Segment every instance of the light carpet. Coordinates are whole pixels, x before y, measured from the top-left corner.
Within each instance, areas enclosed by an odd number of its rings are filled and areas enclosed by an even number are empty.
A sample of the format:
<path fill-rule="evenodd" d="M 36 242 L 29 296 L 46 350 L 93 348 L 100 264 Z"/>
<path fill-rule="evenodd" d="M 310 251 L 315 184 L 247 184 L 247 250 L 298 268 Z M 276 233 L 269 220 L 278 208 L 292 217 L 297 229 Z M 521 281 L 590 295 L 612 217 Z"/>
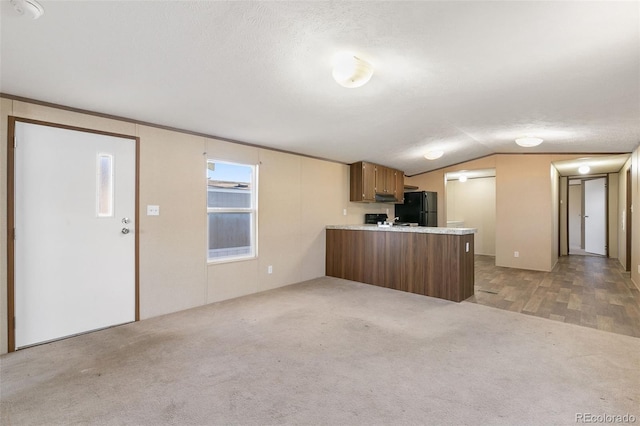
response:
<path fill-rule="evenodd" d="M 0 356 L 0 424 L 9 425 L 95 424 L 100 425 L 252 425 L 287 424 L 316 425 L 447 425 L 576 424 L 577 416 L 633 416 L 640 424 L 640 339 L 467 303 L 456 303 L 333 278 L 324 277 L 291 286 L 116 327 Z"/>

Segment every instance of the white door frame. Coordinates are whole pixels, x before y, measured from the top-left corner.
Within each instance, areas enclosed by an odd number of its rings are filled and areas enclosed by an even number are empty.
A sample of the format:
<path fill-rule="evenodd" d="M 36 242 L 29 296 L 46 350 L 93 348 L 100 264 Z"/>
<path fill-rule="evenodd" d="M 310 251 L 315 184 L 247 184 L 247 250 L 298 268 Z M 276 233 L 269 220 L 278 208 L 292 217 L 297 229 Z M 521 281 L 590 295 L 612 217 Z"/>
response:
<path fill-rule="evenodd" d="M 596 254 L 608 257 L 608 176 L 602 176 L 600 177 L 594 177 L 590 179 L 585 179 L 582 181 L 583 199 L 583 223 L 584 229 L 583 233 L 584 241 L 584 249 L 586 253 Z M 587 195 L 587 185 L 601 180 L 602 192 L 598 191 L 598 195 L 603 197 L 597 200 L 598 204 L 603 202 L 602 209 L 598 209 L 594 212 L 593 210 L 587 211 L 587 205 L 589 201 L 594 202 Z M 601 232 L 593 232 L 588 222 L 602 218 L 602 222 L 600 222 L 595 226 L 599 227 L 605 225 Z M 589 242 L 593 243 L 594 238 L 598 243 L 601 237 L 603 246 L 601 248 L 602 252 L 597 251 L 592 244 L 589 248 Z M 593 213 L 596 213 L 595 218 Z"/>
<path fill-rule="evenodd" d="M 16 122 L 46 126 L 129 139 L 135 141 L 135 223 L 139 224 L 139 189 L 140 141 L 138 137 L 95 130 L 17 117 L 9 116 L 8 131 L 7 187 L 7 302 L 8 324 L 8 352 L 15 352 L 15 248 L 14 244 L 15 234 L 15 151 L 14 146 Z M 135 252 L 134 256 L 135 272 L 135 321 L 139 321 L 139 226 L 134 226 L 134 240 Z"/>
<path fill-rule="evenodd" d="M 606 199 L 605 204 L 605 215 L 606 219 L 605 234 L 606 252 L 605 257 L 609 257 L 609 174 L 601 174 L 603 175 L 583 176 L 568 176 L 566 183 L 566 194 L 567 206 L 565 214 L 566 214 L 566 227 L 560 231 L 566 233 L 567 245 L 567 255 L 572 255 L 570 245 L 570 227 L 569 225 L 570 217 L 569 207 L 570 203 L 569 194 L 570 180 L 581 180 L 581 192 L 584 192 L 584 181 L 594 179 L 605 178 L 605 195 Z M 581 197 L 581 215 L 584 215 L 584 193 Z M 584 238 L 584 217 L 581 217 L 581 223 L 582 233 L 581 238 Z M 558 236 L 560 244 L 562 240 L 562 235 Z M 584 245 L 584 239 L 582 241 L 582 245 Z M 561 198 L 560 201 L 562 203 Z"/>

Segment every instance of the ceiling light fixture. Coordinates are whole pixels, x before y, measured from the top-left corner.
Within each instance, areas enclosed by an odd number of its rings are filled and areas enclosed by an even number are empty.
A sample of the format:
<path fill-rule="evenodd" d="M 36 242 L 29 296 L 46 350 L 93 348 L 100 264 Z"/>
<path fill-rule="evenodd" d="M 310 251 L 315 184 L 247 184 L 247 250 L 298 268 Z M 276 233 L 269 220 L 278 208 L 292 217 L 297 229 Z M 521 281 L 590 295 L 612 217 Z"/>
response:
<path fill-rule="evenodd" d="M 460 175 L 459 178 L 459 182 L 463 183 L 467 181 L 467 176 L 465 175 Z"/>
<path fill-rule="evenodd" d="M 11 4 L 18 14 L 30 17 L 35 20 L 42 16 L 44 13 L 44 8 L 35 0 L 10 0 Z"/>
<path fill-rule="evenodd" d="M 514 141 L 520 146 L 525 147 L 534 147 L 540 145 L 543 141 L 543 139 L 535 137 L 530 136 L 526 136 L 526 137 L 519 138 Z"/>
<path fill-rule="evenodd" d="M 429 160 L 434 160 L 438 159 L 442 157 L 444 153 L 444 151 L 440 150 L 434 150 L 429 152 L 423 156 Z"/>
<path fill-rule="evenodd" d="M 578 170 L 580 174 L 586 174 L 590 172 L 590 167 L 587 165 L 583 165 L 579 167 Z"/>
<path fill-rule="evenodd" d="M 333 77 L 337 83 L 346 88 L 355 88 L 360 87 L 367 83 L 371 78 L 373 74 L 373 66 L 368 62 L 354 55 L 353 53 L 338 53 L 334 58 Z"/>

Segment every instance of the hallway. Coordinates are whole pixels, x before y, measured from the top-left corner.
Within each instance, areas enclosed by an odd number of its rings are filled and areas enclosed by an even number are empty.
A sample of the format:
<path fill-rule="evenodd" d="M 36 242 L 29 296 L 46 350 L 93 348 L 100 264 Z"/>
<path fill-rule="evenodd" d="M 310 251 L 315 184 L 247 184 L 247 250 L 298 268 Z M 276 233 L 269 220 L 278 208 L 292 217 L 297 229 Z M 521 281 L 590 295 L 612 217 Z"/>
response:
<path fill-rule="evenodd" d="M 561 256 L 552 272 L 533 271 L 499 267 L 494 266 L 495 258 L 490 256 L 475 256 L 475 295 L 467 300 L 469 302 L 601 330 L 640 338 L 640 293 L 631 280 L 629 272 L 625 272 L 617 260 L 594 256 Z"/>

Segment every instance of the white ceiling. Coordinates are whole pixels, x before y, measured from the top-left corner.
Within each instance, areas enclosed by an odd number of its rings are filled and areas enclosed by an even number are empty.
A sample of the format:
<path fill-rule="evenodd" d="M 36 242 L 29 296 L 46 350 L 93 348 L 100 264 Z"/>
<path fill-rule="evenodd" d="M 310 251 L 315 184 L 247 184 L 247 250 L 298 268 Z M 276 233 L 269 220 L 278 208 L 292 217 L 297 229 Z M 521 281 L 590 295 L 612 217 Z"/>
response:
<path fill-rule="evenodd" d="M 589 166 L 590 170 L 588 174 L 590 175 L 594 175 L 619 172 L 628 160 L 630 156 L 629 154 L 617 154 L 619 155 L 601 156 L 581 156 L 571 160 L 565 160 L 553 162 L 553 164 L 556 168 L 561 176 L 580 176 L 578 169 L 584 165 Z"/>
<path fill-rule="evenodd" d="M 455 180 L 459 180 L 461 176 L 465 176 L 469 179 L 487 178 L 496 176 L 496 169 L 476 169 L 474 170 L 462 170 L 454 172 L 449 172 L 445 174 L 445 180 L 448 181 Z"/>
<path fill-rule="evenodd" d="M 631 152 L 640 142 L 640 2 L 537 2 L 515 1 L 493 2 L 368 2 L 94 1 L 41 1 L 46 13 L 38 21 L 18 17 L 7 0 L 1 0 L 1 64 L 0 93 L 89 110 L 348 163 L 365 160 L 400 169 L 411 175 L 498 152 L 616 153 Z M 376 66 L 372 81 L 358 89 L 346 89 L 333 82 L 330 65 L 335 52 L 350 49 Z M 519 148 L 512 140 L 529 133 L 546 140 L 537 148 Z M 429 149 L 444 149 L 445 155 L 440 160 L 428 161 L 422 157 Z"/>

